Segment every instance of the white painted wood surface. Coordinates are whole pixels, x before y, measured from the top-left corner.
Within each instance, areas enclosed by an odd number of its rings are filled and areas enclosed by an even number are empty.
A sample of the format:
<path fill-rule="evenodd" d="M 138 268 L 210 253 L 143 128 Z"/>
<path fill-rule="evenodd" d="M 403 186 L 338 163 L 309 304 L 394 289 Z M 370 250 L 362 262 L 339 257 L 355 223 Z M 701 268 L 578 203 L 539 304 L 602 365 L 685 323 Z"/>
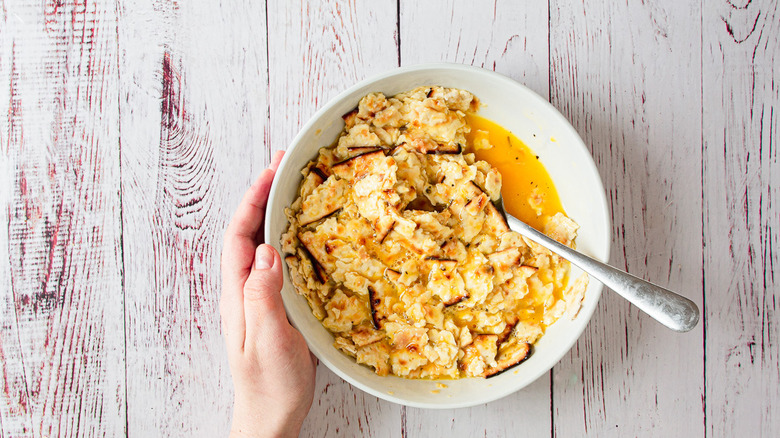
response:
<path fill-rule="evenodd" d="M 703 272 L 706 287 L 705 382 L 707 433 L 714 436 L 777 436 L 780 426 L 780 351 L 777 318 L 780 278 L 780 154 L 778 150 L 780 106 L 780 7 L 777 1 L 710 5 L 704 10 L 703 21 L 714 23 L 703 30 L 702 67 L 707 73 L 704 77 L 702 142 L 703 158 L 703 240 L 706 244 Z"/>
<path fill-rule="evenodd" d="M 552 101 L 580 132 L 594 155 L 607 191 L 613 219 L 613 263 L 680 291 L 703 307 L 703 324 L 684 336 L 667 331 L 608 291 L 587 329 L 570 353 L 546 376 L 506 399 L 469 409 L 431 411 L 401 407 L 359 392 L 320 365 L 314 405 L 303 427 L 302 436 L 776 436 L 780 431 L 780 358 L 777 307 L 780 236 L 780 168 L 777 143 L 780 106 L 780 8 L 777 1 L 658 2 L 360 1 L 251 2 L 85 0 L 31 2 L 4 0 L 0 10 L 0 254 L 0 320 L 0 436 L 221 436 L 229 426 L 232 392 L 216 308 L 219 291 L 218 261 L 222 230 L 246 187 L 267 163 L 272 151 L 283 149 L 317 108 L 353 82 L 400 65 L 444 61 L 480 65 L 513 77 Z"/>
<path fill-rule="evenodd" d="M 97 436 L 122 434 L 126 410 L 124 362 L 121 202 L 119 187 L 119 147 L 116 18 L 114 4 L 12 4 L 0 3 L 0 70 L 3 82 L 0 97 L 0 250 L 4 256 L 0 262 L 0 428 L 2 436 Z"/>
<path fill-rule="evenodd" d="M 576 8 L 562 5 L 551 10 L 551 102 L 569 118 L 592 150 L 607 191 L 613 222 L 612 263 L 640 276 L 656 280 L 702 305 L 701 156 L 701 102 L 700 23 L 689 18 L 700 14 L 699 5 L 692 2 L 670 2 L 662 8 L 652 3 L 585 2 Z M 651 430 L 658 436 L 700 436 L 704 434 L 702 348 L 703 323 L 687 334 L 673 334 L 612 293 L 606 293 L 581 340 L 553 371 L 554 429 L 560 436 L 603 435 L 640 436 Z M 591 409 L 582 411 L 582 398 Z"/>

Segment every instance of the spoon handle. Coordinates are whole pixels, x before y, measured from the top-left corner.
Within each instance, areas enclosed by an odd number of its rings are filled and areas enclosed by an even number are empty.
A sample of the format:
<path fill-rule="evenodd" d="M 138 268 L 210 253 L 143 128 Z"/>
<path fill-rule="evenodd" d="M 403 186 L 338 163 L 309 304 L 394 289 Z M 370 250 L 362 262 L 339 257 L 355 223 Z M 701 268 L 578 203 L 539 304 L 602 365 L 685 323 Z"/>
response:
<path fill-rule="evenodd" d="M 692 301 L 669 290 L 651 283 L 589 257 L 554 240 L 507 213 L 508 226 L 513 230 L 554 252 L 573 263 L 611 289 L 619 294 L 656 320 L 670 329 L 680 332 L 686 332 L 692 329 L 697 325 L 699 318 L 699 309 Z"/>

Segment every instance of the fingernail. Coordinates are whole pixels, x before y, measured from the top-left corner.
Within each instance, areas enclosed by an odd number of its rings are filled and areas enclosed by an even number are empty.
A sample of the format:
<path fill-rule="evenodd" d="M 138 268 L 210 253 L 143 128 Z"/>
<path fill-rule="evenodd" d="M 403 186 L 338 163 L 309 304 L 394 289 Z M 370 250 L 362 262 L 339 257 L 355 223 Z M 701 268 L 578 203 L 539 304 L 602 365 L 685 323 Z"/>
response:
<path fill-rule="evenodd" d="M 266 244 L 264 244 L 257 247 L 256 252 L 254 264 L 254 269 L 265 270 L 271 268 L 274 260 L 273 252 L 271 246 Z"/>

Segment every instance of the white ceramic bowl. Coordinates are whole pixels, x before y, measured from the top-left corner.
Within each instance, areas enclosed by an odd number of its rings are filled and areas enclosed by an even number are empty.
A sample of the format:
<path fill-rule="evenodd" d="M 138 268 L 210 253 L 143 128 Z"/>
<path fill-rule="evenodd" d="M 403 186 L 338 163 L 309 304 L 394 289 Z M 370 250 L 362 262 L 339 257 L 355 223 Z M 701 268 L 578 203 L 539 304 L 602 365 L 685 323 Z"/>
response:
<path fill-rule="evenodd" d="M 380 91 L 389 96 L 425 85 L 438 85 L 468 90 L 477 96 L 483 104 L 480 114 L 509 130 L 526 143 L 540 158 L 554 182 L 565 210 L 580 226 L 577 242 L 579 250 L 602 261 L 608 260 L 610 240 L 610 222 L 604 190 L 596 167 L 585 145 L 567 120 L 543 98 L 513 80 L 488 70 L 455 64 L 435 64 L 400 68 L 361 82 L 343 92 L 318 111 L 295 138 L 281 163 L 270 193 L 265 229 L 265 240 L 280 250 L 280 237 L 287 227 L 284 210 L 296 197 L 301 177 L 300 170 L 315 156 L 320 147 L 330 145 L 343 129 L 342 115 L 355 107 L 361 97 L 370 92 Z M 306 300 L 297 294 L 285 269 L 285 283 L 282 294 L 290 322 L 301 331 L 313 353 L 332 371 L 356 387 L 380 398 L 408 406 L 431 408 L 450 408 L 472 406 L 492 401 L 508 395 L 526 386 L 550 370 L 576 342 L 595 310 L 602 288 L 598 282 L 592 279 L 586 293 L 582 308 L 574 321 L 565 317 L 553 324 L 535 345 L 531 357 L 518 366 L 489 379 L 473 378 L 441 381 L 409 380 L 392 376 L 380 377 L 368 368 L 357 364 L 333 346 L 333 337 L 312 314 Z M 580 272 L 573 267 L 572 279 Z"/>

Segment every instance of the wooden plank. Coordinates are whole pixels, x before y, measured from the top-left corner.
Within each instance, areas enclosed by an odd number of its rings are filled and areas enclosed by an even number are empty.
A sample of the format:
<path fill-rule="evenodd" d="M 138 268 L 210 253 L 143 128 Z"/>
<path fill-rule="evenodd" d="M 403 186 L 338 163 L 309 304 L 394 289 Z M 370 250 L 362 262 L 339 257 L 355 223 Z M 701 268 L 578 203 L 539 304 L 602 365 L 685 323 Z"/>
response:
<path fill-rule="evenodd" d="M 5 255 L 0 261 L 0 436 L 117 436 L 125 433 L 125 399 L 122 277 L 121 273 L 119 171 L 116 80 L 117 69 L 115 5 L 113 1 L 72 2 L 2 3 L 0 15 L 0 75 L 3 81 L 0 100 L 0 186 L 0 252 Z"/>
<path fill-rule="evenodd" d="M 549 88 L 548 45 L 548 5 L 541 2 L 513 2 L 490 0 L 463 2 L 455 0 L 420 1 L 401 1 L 400 20 L 401 40 L 401 64 L 406 65 L 437 62 L 450 62 L 477 66 L 497 71 L 518 81 L 544 97 L 548 97 Z"/>
<path fill-rule="evenodd" d="M 268 3 L 270 127 L 272 151 L 285 149 L 300 129 L 316 111 L 339 93 L 362 79 L 397 67 L 396 4 L 391 1 L 370 2 L 365 0 L 347 3 L 330 0 L 323 2 L 305 0 L 295 3 L 272 0 Z"/>
<path fill-rule="evenodd" d="M 469 64 L 494 70 L 518 80 L 544 97 L 548 97 L 548 51 L 547 4 L 536 2 L 509 2 L 487 1 L 463 3 L 449 1 L 403 2 L 400 15 L 401 43 L 401 62 L 405 65 L 427 62 L 451 62 Z M 409 436 L 510 436 L 520 431 L 529 436 L 551 435 L 551 415 L 550 374 L 547 373 L 527 388 L 499 401 L 467 409 L 434 411 L 406 408 L 405 429 Z"/>
<path fill-rule="evenodd" d="M 317 370 L 315 393 L 312 407 L 303 425 L 300 436 L 305 437 L 395 437 L 402 436 L 401 407 L 395 404 L 381 400 L 365 393 L 345 382 L 323 365 L 319 364 Z"/>
<path fill-rule="evenodd" d="M 285 149 L 301 127 L 316 110 L 341 91 L 368 76 L 397 67 L 396 22 L 396 1 L 370 2 L 309 1 L 293 2 L 276 0 L 268 2 L 270 122 L 270 146 L 272 150 Z M 348 384 L 320 364 L 318 368 L 315 401 L 301 432 L 301 436 L 397 436 L 401 428 L 400 407 L 364 393 Z"/>
<path fill-rule="evenodd" d="M 460 409 L 430 410 L 414 408 L 405 408 L 405 418 L 404 437 L 429 437 L 433 436 L 470 437 L 480 436 L 491 437 L 527 436 L 532 437 L 551 436 L 550 397 L 550 379 L 548 373 L 521 390 L 502 399 L 489 403 L 469 408 Z"/>
<path fill-rule="evenodd" d="M 667 286 L 702 305 L 701 199 L 701 88 L 699 4 L 691 2 L 657 3 L 587 1 L 580 4 L 552 1 L 550 12 L 551 101 L 570 119 L 591 149 L 604 181 L 611 208 L 613 239 L 611 262 L 637 275 Z M 555 435 L 564 436 L 642 436 L 650 433 L 660 436 L 703 436 L 702 324 L 689 334 L 678 334 L 667 330 L 610 291 L 605 291 L 594 317 L 574 349 L 553 369 L 553 418 Z"/>
<path fill-rule="evenodd" d="M 121 76 L 119 87 L 120 109 L 124 244 L 127 301 L 128 431 L 136 436 L 226 436 L 232 409 L 232 386 L 221 336 L 218 306 L 220 291 L 219 258 L 223 231 L 242 194 L 268 162 L 269 150 L 264 146 L 267 124 L 267 82 L 265 48 L 265 5 L 261 2 L 244 1 L 231 3 L 229 7 L 208 1 L 171 3 L 120 1 L 119 33 Z"/>
<path fill-rule="evenodd" d="M 704 249 L 706 297 L 706 432 L 712 436 L 773 436 L 780 430 L 780 375 L 780 348 L 777 342 L 780 330 L 776 320 L 780 290 L 776 276 L 779 271 L 780 165 L 778 150 L 778 118 L 780 114 L 780 42 L 780 10 L 776 1 L 730 2 L 703 2 L 703 73 L 704 209 Z"/>

